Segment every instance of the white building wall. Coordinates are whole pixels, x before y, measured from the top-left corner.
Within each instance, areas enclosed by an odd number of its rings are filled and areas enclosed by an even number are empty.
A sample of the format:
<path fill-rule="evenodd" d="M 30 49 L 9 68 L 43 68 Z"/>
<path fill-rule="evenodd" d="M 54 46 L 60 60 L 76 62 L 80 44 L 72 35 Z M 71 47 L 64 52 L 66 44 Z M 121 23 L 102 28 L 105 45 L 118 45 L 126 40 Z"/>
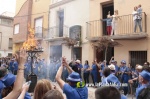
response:
<path fill-rule="evenodd" d="M 49 25 L 50 27 L 57 26 L 58 19 L 57 12 L 62 9 L 64 9 L 64 25 L 68 26 L 69 27 L 76 25 L 80 25 L 82 30 L 81 29 L 82 33 L 81 31 L 82 43 L 84 43 L 80 46 L 82 46 L 82 62 L 83 64 L 85 60 L 89 60 L 91 57 L 88 55 L 90 54 L 89 51 L 91 50 L 89 45 L 86 39 L 85 40 L 86 36 L 86 22 L 90 21 L 89 20 L 89 0 L 73 0 L 69 2 L 59 6 L 51 8 L 50 8 Z M 63 45 L 62 48 L 62 56 L 68 57 L 67 58 L 70 62 L 71 58 L 71 48 L 70 50 L 67 46 Z M 91 53 L 93 54 L 92 51 Z M 51 5 L 49 6 L 51 7 Z"/>

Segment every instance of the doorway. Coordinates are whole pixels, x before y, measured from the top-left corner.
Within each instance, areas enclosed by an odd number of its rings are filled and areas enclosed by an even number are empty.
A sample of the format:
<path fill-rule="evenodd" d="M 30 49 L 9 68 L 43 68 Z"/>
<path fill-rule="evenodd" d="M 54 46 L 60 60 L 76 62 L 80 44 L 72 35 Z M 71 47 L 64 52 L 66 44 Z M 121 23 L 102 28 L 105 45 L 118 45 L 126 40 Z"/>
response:
<path fill-rule="evenodd" d="M 64 10 L 60 10 L 59 12 L 58 10 L 58 15 L 59 21 L 58 30 L 59 34 L 58 35 L 59 37 L 63 37 L 63 32 L 64 28 L 63 30 L 64 24 Z"/>
<path fill-rule="evenodd" d="M 103 62 L 104 59 L 105 61 L 105 50 L 101 51 L 98 51 L 98 48 L 96 51 L 96 56 L 97 62 Z M 109 62 L 112 56 L 114 56 L 114 47 L 108 47 L 107 54 L 107 59 L 106 57 L 107 65 L 109 65 Z"/>
<path fill-rule="evenodd" d="M 72 59 L 73 58 L 74 60 L 78 60 L 77 59 L 81 61 L 82 61 L 82 48 L 80 47 L 75 47 L 72 49 L 73 53 Z"/>
<path fill-rule="evenodd" d="M 113 15 L 114 13 L 114 4 L 112 3 L 109 3 L 102 5 L 102 18 L 105 19 L 106 19 L 109 11 L 110 11 L 110 15 Z M 103 35 L 107 35 L 107 26 L 106 21 L 103 21 L 102 23 L 103 31 Z"/>

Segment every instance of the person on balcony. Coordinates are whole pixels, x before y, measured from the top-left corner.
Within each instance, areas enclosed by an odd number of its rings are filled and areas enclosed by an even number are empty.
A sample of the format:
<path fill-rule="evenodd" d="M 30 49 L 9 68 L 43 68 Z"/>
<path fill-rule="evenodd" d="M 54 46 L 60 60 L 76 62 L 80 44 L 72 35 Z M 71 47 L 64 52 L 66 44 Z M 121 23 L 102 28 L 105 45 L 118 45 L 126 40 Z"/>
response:
<path fill-rule="evenodd" d="M 112 18 L 110 14 L 110 12 L 109 10 L 107 17 L 107 19 L 101 19 L 102 21 L 106 21 L 107 27 L 107 35 L 111 35 L 112 25 L 111 27 Z"/>
<path fill-rule="evenodd" d="M 139 26 L 140 32 L 142 32 L 142 28 L 141 24 L 142 16 L 141 17 L 142 10 L 140 4 L 139 7 L 134 7 L 134 10 L 132 14 L 133 14 L 134 28 L 134 32 L 136 32 L 137 24 Z"/>
<path fill-rule="evenodd" d="M 140 4 L 137 9 L 138 16 L 137 20 L 138 18 L 138 23 L 140 30 L 141 33 L 142 31 L 141 21 L 142 19 L 142 9 Z"/>
<path fill-rule="evenodd" d="M 111 36 L 112 36 L 114 32 L 114 35 L 117 35 L 117 30 L 118 26 L 117 28 L 118 19 L 120 19 L 118 16 L 118 10 L 115 10 L 114 13 L 114 15 L 112 15 L 112 25 Z"/>

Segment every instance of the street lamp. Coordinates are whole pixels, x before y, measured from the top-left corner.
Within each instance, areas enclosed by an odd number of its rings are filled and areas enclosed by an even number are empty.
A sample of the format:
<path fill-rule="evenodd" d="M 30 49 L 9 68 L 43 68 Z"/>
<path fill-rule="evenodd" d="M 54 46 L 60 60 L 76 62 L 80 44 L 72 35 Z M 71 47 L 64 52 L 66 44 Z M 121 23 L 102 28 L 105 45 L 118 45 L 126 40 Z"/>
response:
<path fill-rule="evenodd" d="M 28 59 L 30 56 L 31 60 L 30 64 L 31 68 L 31 75 L 30 73 L 26 79 L 27 81 L 31 81 L 31 82 L 28 92 L 34 92 L 34 89 L 36 85 L 37 81 L 37 76 L 38 75 L 34 74 L 33 69 L 33 60 L 36 59 L 37 59 L 37 57 L 38 53 L 39 53 L 43 52 L 43 48 L 42 50 L 41 46 L 38 46 L 39 43 L 38 42 L 35 38 L 34 29 L 29 26 L 31 25 L 28 25 L 28 30 L 29 32 L 27 40 L 23 43 L 23 45 L 22 49 L 25 49 L 28 54 Z"/>

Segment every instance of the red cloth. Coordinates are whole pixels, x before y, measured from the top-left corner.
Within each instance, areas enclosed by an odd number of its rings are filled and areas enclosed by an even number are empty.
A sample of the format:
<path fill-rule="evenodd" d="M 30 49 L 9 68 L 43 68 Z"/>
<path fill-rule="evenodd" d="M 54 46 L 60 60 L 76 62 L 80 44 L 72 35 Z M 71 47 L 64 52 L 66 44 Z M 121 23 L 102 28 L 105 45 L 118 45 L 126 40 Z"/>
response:
<path fill-rule="evenodd" d="M 111 35 L 112 26 L 107 26 L 107 35 Z"/>

